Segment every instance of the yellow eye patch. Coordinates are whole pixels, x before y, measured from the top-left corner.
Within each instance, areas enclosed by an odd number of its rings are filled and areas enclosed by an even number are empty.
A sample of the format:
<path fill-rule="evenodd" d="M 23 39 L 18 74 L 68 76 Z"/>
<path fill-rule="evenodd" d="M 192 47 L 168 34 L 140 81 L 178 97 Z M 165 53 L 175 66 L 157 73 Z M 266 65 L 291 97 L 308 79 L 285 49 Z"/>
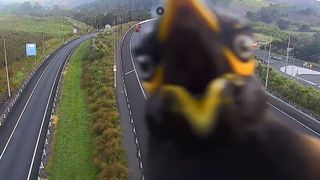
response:
<path fill-rule="evenodd" d="M 255 70 L 256 63 L 254 59 L 250 59 L 248 62 L 244 62 L 239 59 L 230 49 L 226 48 L 223 49 L 224 54 L 226 57 L 233 71 L 237 74 L 243 76 L 250 76 L 254 74 Z"/>

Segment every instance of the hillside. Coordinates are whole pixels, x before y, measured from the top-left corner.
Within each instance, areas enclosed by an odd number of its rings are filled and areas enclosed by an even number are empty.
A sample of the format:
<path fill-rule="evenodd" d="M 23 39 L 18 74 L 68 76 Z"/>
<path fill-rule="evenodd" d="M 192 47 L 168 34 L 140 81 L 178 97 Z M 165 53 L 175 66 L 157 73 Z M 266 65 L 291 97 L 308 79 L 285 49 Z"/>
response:
<path fill-rule="evenodd" d="M 85 4 L 89 2 L 93 1 L 95 0 L 40 0 L 42 1 L 36 0 L 0 0 L 0 6 L 1 4 L 16 3 L 20 3 L 29 2 L 34 3 L 38 2 L 44 5 L 48 6 L 57 5 L 61 6 L 68 7 L 72 8 L 80 5 Z"/>
<path fill-rule="evenodd" d="M 300 9 L 302 9 L 311 8 L 312 10 L 319 11 L 320 9 L 320 2 L 316 0 L 269 0 L 270 2 L 275 3 L 287 3 L 296 7 Z"/>
<path fill-rule="evenodd" d="M 257 11 L 264 7 L 268 6 L 270 3 L 265 0 L 232 0 L 232 2 L 229 6 L 228 9 L 234 13 L 232 14 L 239 14 L 244 15 L 249 11 Z"/>
<path fill-rule="evenodd" d="M 4 60 L 3 45 L 3 35 L 6 39 L 7 49 L 9 69 L 11 84 L 14 93 L 20 87 L 22 82 L 26 79 L 27 75 L 38 65 L 41 60 L 58 47 L 63 44 L 63 37 L 65 40 L 79 36 L 79 34 L 73 34 L 73 29 L 75 28 L 80 29 L 80 33 L 85 33 L 92 29 L 92 28 L 84 24 L 68 18 L 46 17 L 18 16 L 20 17 L 14 16 L 0 15 L 0 24 L 4 24 L 0 28 L 0 59 Z M 4 63 L 0 63 L 0 106 L 6 98 L 6 92 L 7 90 Z M 25 43 L 36 43 L 38 47 L 38 54 L 37 58 L 27 58 L 25 54 Z M 43 36 L 45 39 L 45 46 L 43 46 Z"/>

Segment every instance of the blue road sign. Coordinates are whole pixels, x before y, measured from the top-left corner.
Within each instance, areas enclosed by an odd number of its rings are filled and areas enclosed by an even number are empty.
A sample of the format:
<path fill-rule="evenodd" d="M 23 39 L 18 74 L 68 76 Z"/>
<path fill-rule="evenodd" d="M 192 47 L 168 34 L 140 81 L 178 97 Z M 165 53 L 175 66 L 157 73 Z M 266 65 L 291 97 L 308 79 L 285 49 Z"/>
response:
<path fill-rule="evenodd" d="M 37 47 L 35 43 L 27 43 L 26 46 L 26 52 L 27 56 L 36 56 L 37 54 Z"/>

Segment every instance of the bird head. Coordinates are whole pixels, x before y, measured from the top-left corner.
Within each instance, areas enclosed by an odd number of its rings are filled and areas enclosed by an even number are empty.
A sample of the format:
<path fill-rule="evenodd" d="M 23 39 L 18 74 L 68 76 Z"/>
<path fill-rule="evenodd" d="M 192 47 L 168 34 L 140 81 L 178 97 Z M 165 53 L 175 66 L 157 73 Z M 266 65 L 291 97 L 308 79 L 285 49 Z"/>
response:
<path fill-rule="evenodd" d="M 222 111 L 226 111 L 222 108 L 230 105 L 234 106 L 239 99 L 243 100 L 242 104 L 248 101 L 252 104 L 253 99 L 250 95 L 249 91 L 257 91 L 261 92 L 261 87 L 254 81 L 255 63 L 250 47 L 252 42 L 252 36 L 249 25 L 241 20 L 216 13 L 210 10 L 199 0 L 168 0 L 166 6 L 166 14 L 157 20 L 152 30 L 147 33 L 135 51 L 135 57 L 141 71 L 141 76 L 145 89 L 148 93 L 148 116 L 147 121 L 163 122 L 172 123 L 185 122 L 188 130 L 197 136 L 202 137 L 209 136 L 216 126 L 218 122 L 223 116 Z M 234 94 L 246 94 L 248 97 L 239 98 Z M 169 115 L 174 113 L 174 117 Z"/>

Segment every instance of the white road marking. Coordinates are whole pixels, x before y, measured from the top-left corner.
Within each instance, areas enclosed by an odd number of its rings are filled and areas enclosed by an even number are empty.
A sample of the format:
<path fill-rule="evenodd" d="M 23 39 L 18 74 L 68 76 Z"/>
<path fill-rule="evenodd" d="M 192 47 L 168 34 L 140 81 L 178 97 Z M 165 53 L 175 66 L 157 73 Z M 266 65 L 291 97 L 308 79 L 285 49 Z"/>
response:
<path fill-rule="evenodd" d="M 131 48 L 131 44 L 134 33 L 133 32 L 130 38 L 129 47 L 130 56 L 131 60 L 136 76 L 138 80 L 139 85 L 143 94 L 144 98 L 147 99 L 147 97 L 141 82 L 137 72 L 135 64 L 133 60 L 132 50 Z"/>
<path fill-rule="evenodd" d="M 317 86 L 317 84 L 313 82 L 307 80 L 300 77 L 296 76 L 296 78 L 303 81 L 315 86 Z"/>
<path fill-rule="evenodd" d="M 320 137 L 320 134 L 315 131 L 302 123 L 296 119 L 292 117 L 283 111 L 271 104 L 272 103 L 267 102 L 267 104 L 275 109 L 288 117 L 301 125 L 315 134 Z"/>
<path fill-rule="evenodd" d="M 125 76 L 134 72 L 136 70 L 132 70 L 126 73 L 125 72 Z"/>
<path fill-rule="evenodd" d="M 287 75 L 293 76 L 300 75 L 320 75 L 320 72 L 316 71 L 301 67 L 295 66 L 287 66 Z M 280 71 L 284 73 L 286 68 L 281 66 Z"/>
<path fill-rule="evenodd" d="M 52 85 L 49 97 L 47 103 L 45 111 L 43 117 L 40 129 L 39 131 L 37 140 L 33 155 L 31 164 L 30 165 L 29 171 L 28 175 L 27 180 L 29 180 L 31 175 L 32 170 L 34 161 L 35 159 L 36 154 L 39 143 L 40 138 L 44 123 L 44 122 L 46 118 L 47 113 L 49 106 L 51 97 L 52 97 L 54 87 L 57 81 L 57 76 L 58 78 L 59 73 L 64 62 L 63 60 L 60 64 L 55 76 L 55 78 Z M 66 58 L 68 59 L 72 53 L 72 51 L 71 50 L 71 54 L 67 55 Z"/>
<path fill-rule="evenodd" d="M 33 95 L 35 90 L 38 86 L 38 85 L 42 78 L 44 74 L 47 70 L 49 66 L 57 56 L 61 54 L 62 53 L 60 50 L 60 52 L 56 54 L 48 64 L 46 68 L 45 68 L 37 82 L 30 95 L 29 96 L 29 97 L 19 117 L 17 122 L 16 123 L 14 128 L 10 135 L 8 140 L 2 152 L 0 158 L 0 162 L 3 157 L 10 142 L 12 138 L 14 133 L 15 133 L 17 127 L 20 122 L 23 115 Z"/>
<path fill-rule="evenodd" d="M 310 119 L 315 123 L 319 125 L 320 125 L 320 122 L 314 118 L 309 116 L 309 115 L 303 112 L 291 105 L 285 102 L 281 99 L 267 92 L 266 92 L 267 94 L 275 99 L 276 99 L 284 104 L 285 104 L 294 110 L 300 113 L 306 117 Z"/>

